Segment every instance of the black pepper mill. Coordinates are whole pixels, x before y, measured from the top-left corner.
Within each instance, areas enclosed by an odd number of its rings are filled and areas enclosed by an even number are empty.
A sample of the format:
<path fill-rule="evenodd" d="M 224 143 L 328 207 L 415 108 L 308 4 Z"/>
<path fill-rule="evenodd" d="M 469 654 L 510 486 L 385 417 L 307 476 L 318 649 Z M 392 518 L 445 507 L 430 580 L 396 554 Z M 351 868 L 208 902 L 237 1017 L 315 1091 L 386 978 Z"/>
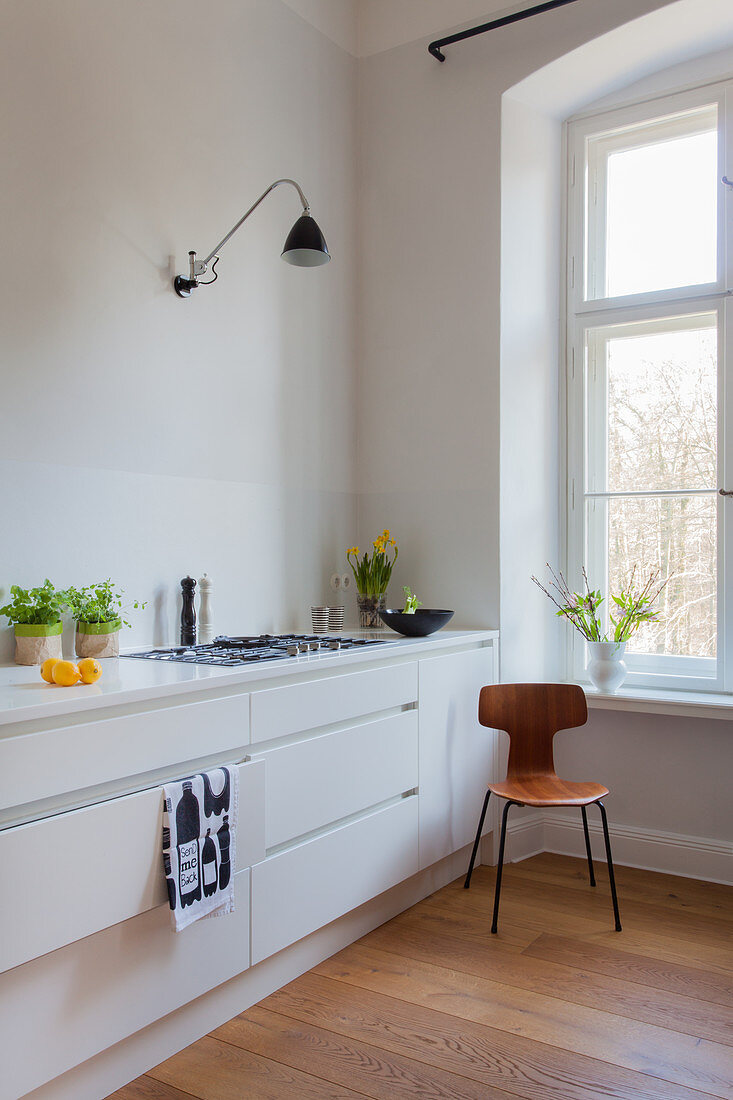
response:
<path fill-rule="evenodd" d="M 181 627 L 180 641 L 181 645 L 192 646 L 196 644 L 196 616 L 194 604 L 194 592 L 196 585 L 196 580 L 188 576 L 181 580 L 182 598 Z"/>

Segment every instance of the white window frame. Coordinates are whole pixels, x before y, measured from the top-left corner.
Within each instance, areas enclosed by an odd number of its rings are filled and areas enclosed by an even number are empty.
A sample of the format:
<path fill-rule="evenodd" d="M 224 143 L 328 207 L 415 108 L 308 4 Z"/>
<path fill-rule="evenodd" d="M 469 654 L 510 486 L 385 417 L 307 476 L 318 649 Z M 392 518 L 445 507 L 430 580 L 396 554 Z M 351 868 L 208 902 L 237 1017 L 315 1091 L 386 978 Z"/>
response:
<path fill-rule="evenodd" d="M 587 330 L 631 322 L 716 312 L 718 317 L 718 488 L 733 489 L 733 439 L 726 445 L 725 424 L 733 438 L 733 192 L 720 183 L 718 210 L 718 239 L 717 278 L 709 283 L 617 297 L 585 298 L 593 259 L 586 254 L 586 187 L 603 186 L 603 182 L 586 175 L 587 139 L 608 133 L 607 149 L 631 148 L 636 142 L 619 140 L 614 132 L 715 104 L 718 111 L 718 179 L 733 178 L 733 79 L 584 116 L 566 123 L 567 161 L 566 350 L 566 520 L 564 564 L 571 588 L 582 585 L 581 567 L 585 553 L 585 419 L 587 404 L 585 351 Z M 717 496 L 717 597 L 718 637 L 716 658 L 648 657 L 629 655 L 627 686 L 715 692 L 733 691 L 733 560 L 733 501 L 733 497 Z M 586 681 L 586 643 L 576 631 L 568 630 L 567 672 L 571 679 Z"/>

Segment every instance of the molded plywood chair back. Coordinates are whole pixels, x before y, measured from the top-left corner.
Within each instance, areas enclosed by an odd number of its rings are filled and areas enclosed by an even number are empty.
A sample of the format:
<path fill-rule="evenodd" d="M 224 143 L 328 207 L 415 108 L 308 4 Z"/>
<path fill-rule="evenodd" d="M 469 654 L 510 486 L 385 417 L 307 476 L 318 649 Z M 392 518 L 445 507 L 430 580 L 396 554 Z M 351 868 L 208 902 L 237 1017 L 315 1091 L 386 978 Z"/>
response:
<path fill-rule="evenodd" d="M 479 722 L 487 727 L 505 731 L 510 736 L 510 746 L 507 779 L 545 775 L 554 776 L 553 739 L 558 731 L 581 726 L 586 723 L 588 712 L 583 690 L 578 685 L 550 684 L 506 684 L 483 687 L 479 697 Z"/>

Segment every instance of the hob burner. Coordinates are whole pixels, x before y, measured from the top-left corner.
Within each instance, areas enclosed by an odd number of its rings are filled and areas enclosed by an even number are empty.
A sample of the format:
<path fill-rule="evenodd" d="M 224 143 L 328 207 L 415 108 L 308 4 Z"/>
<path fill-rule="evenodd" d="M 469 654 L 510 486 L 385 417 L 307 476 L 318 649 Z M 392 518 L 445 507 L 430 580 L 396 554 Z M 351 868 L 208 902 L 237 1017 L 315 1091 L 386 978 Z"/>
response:
<path fill-rule="evenodd" d="M 292 634 L 266 635 L 239 637 L 219 636 L 210 643 L 191 646 L 173 646 L 120 655 L 130 658 L 232 667 L 295 657 L 318 655 L 348 650 L 356 650 L 369 646 L 390 644 L 391 639 L 353 637 L 344 635 L 327 636 Z"/>

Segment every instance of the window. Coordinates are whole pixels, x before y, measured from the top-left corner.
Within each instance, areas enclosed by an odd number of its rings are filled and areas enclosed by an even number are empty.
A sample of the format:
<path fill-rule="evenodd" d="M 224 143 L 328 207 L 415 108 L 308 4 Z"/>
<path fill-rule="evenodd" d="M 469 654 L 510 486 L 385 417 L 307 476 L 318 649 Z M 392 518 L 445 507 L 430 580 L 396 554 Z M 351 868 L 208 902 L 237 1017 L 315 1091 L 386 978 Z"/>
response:
<path fill-rule="evenodd" d="M 627 645 L 628 684 L 733 691 L 733 496 L 722 496 L 718 489 L 733 489 L 733 447 L 724 445 L 733 428 L 733 189 L 725 187 L 726 147 L 733 153 L 733 85 L 731 81 L 573 121 L 568 125 L 568 330 L 567 571 L 573 587 L 581 586 L 583 566 L 593 588 L 618 590 L 636 566 L 637 576 L 658 570 L 668 581 L 660 601 L 661 621 L 641 629 Z M 582 638 L 572 639 L 572 676 L 582 679 L 586 658 Z"/>

